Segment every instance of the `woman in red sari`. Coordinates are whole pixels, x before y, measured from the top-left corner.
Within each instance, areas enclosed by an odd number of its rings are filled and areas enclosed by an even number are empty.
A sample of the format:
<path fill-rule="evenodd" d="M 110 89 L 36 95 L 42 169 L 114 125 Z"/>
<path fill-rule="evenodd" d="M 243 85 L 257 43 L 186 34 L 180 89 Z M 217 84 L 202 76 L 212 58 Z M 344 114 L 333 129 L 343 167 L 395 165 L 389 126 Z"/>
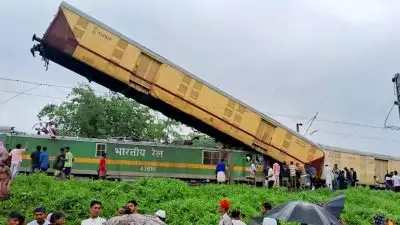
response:
<path fill-rule="evenodd" d="M 106 154 L 103 152 L 101 156 L 100 163 L 99 162 L 99 167 L 98 171 L 99 179 L 103 179 L 103 181 L 106 177 L 106 171 L 107 173 L 106 167 Z"/>

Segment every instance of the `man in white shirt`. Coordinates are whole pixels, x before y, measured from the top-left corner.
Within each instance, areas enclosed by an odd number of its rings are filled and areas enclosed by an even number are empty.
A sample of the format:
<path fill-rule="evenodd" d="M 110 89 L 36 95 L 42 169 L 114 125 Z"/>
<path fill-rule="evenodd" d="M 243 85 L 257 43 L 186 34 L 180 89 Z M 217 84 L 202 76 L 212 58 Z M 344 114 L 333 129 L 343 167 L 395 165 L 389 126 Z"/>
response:
<path fill-rule="evenodd" d="M 274 186 L 275 180 L 275 175 L 274 175 L 272 167 L 268 167 L 268 178 L 267 176 L 268 182 L 268 188 L 270 189 Z"/>
<path fill-rule="evenodd" d="M 332 179 L 332 171 L 328 164 L 326 164 L 325 167 L 325 175 L 326 185 L 328 189 L 330 189 L 331 192 L 333 190 Z"/>
<path fill-rule="evenodd" d="M 392 177 L 394 189 L 395 192 L 399 192 L 400 190 L 400 177 L 397 171 L 394 171 L 394 175 Z"/>
<path fill-rule="evenodd" d="M 22 144 L 17 144 L 15 149 L 11 150 L 9 154 L 10 157 L 11 155 L 11 165 L 10 170 L 12 177 L 12 179 L 15 179 L 19 172 L 20 166 L 22 162 L 23 158 L 23 154 L 26 152 L 28 147 L 23 148 L 22 150 L 21 145 Z"/>
<path fill-rule="evenodd" d="M 232 224 L 235 225 L 246 225 L 245 223 L 241 221 L 242 214 L 241 213 L 239 210 L 233 210 L 231 214 L 232 216 Z"/>
<path fill-rule="evenodd" d="M 97 201 L 92 201 L 90 204 L 90 218 L 82 221 L 81 224 L 82 225 L 102 225 L 106 220 L 106 219 L 99 217 L 102 207 L 101 202 Z"/>
<path fill-rule="evenodd" d="M 272 208 L 272 205 L 270 203 L 266 202 L 262 204 L 261 210 L 262 214 L 264 217 L 262 225 L 277 225 L 278 223 L 276 219 L 265 217 Z"/>
<path fill-rule="evenodd" d="M 27 224 L 28 225 L 50 225 L 50 223 L 46 218 L 46 210 L 42 207 L 36 207 L 38 208 L 34 209 L 34 218 L 36 219 Z"/>
<path fill-rule="evenodd" d="M 255 177 L 256 175 L 256 167 L 253 161 L 252 160 L 250 167 L 250 175 L 251 177 Z"/>

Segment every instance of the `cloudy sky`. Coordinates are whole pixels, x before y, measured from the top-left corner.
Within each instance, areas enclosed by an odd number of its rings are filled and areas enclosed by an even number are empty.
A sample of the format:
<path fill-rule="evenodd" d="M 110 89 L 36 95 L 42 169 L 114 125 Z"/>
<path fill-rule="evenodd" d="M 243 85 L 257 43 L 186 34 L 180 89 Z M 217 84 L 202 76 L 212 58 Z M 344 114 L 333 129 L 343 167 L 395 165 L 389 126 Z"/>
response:
<path fill-rule="evenodd" d="M 113 1 L 69 0 L 69 3 L 128 36 L 243 101 L 294 129 L 297 122 L 305 123 L 318 111 L 318 116 L 309 131 L 316 131 L 309 138 L 317 142 L 336 146 L 399 156 L 400 132 L 381 128 L 394 100 L 392 78 L 395 73 L 400 72 L 400 20 L 398 14 L 400 10 L 400 1 L 380 1 L 366 0 L 321 1 L 211 0 L 194 1 L 180 0 Z M 31 37 L 35 33 L 41 36 L 53 18 L 61 1 L 49 0 L 14 0 L 2 4 L 0 16 L 1 37 L 0 78 L 6 78 L 68 86 L 74 86 L 86 79 L 52 62 L 46 72 L 40 59 L 32 57 L 29 50 L 32 46 Z M 62 102 L 70 89 L 32 85 L 0 79 L 0 125 L 16 126 L 18 130 L 32 132 L 32 127 L 37 121 L 36 115 L 45 104 Z M 397 107 L 387 121 L 392 125 L 400 125 Z M 16 94 L 10 92 L 21 92 L 35 87 L 35 89 L 12 99 Z M 98 91 L 107 91 L 103 87 L 93 85 Z M 342 122 L 353 123 L 348 126 Z M 302 133 L 306 130 L 304 125 Z"/>

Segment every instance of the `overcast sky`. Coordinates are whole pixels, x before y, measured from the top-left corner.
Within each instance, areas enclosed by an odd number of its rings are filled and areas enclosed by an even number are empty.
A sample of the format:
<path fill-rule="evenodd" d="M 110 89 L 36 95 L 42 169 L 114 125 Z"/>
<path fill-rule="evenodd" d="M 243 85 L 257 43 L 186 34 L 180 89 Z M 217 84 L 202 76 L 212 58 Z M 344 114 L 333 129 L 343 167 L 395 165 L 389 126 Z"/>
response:
<path fill-rule="evenodd" d="M 398 14 L 400 10 L 400 1 L 372 1 L 366 0 L 354 1 L 325 1 L 207 0 L 198 1 L 176 0 L 117 1 L 69 0 L 72 5 L 121 32 L 207 81 L 294 129 L 297 122 L 305 123 L 318 111 L 318 116 L 309 131 L 319 130 L 308 138 L 320 143 L 372 152 L 399 156 L 400 131 L 337 124 L 331 121 L 343 121 L 381 127 L 394 100 L 392 78 L 395 73 L 400 72 L 400 20 Z M 87 81 L 77 74 L 51 62 L 47 73 L 39 57 L 33 58 L 28 50 L 32 47 L 31 37 L 35 33 L 40 36 L 44 33 L 56 12 L 61 1 L 52 0 L 40 1 L 16 0 L 2 3 L 0 15 L 1 38 L 0 77 L 68 86 L 74 86 Z M 62 102 L 70 90 L 66 89 L 42 86 L 27 92 L 38 96 L 22 95 L 3 103 L 16 94 L 3 91 L 23 91 L 36 86 L 0 80 L 0 125 L 9 125 L 26 132 L 32 132 L 32 127 L 37 121 L 36 115 L 45 104 Z M 397 107 L 389 118 L 390 125 L 400 125 Z M 97 90 L 106 91 L 103 87 L 93 85 Z M 301 127 L 303 133 L 307 127 Z"/>

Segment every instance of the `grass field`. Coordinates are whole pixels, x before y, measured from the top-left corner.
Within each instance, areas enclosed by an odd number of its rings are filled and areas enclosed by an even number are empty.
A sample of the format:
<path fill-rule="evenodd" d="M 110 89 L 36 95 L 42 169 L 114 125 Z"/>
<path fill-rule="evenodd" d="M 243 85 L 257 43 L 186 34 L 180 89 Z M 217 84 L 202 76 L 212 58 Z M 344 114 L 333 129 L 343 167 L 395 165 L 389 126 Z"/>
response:
<path fill-rule="evenodd" d="M 255 188 L 239 185 L 231 185 L 223 186 L 211 185 L 196 187 L 191 187 L 178 180 L 164 179 L 139 179 L 132 183 L 122 182 L 76 180 L 68 181 L 56 181 L 50 177 L 39 175 L 24 176 L 20 175 L 12 185 L 12 194 L 11 198 L 0 203 L 0 225 L 4 221 L 7 214 L 12 210 L 17 210 L 25 214 L 29 222 L 32 218 L 33 208 L 40 205 L 47 208 L 50 212 L 60 210 L 67 214 L 67 224 L 78 225 L 81 220 L 88 217 L 88 206 L 91 200 L 100 200 L 103 204 L 103 217 L 108 218 L 115 215 L 117 208 L 125 204 L 128 200 L 135 199 L 139 202 L 139 209 L 140 213 L 152 214 L 159 209 L 165 210 L 167 214 L 167 224 L 172 225 L 207 225 L 218 224 L 218 216 L 216 212 L 216 207 L 220 198 L 227 197 L 233 206 L 242 210 L 246 216 L 245 220 L 260 213 L 260 204 L 265 201 L 269 201 L 274 205 L 290 200 L 303 200 L 313 202 L 324 202 L 341 193 L 339 192 L 330 193 L 324 190 L 301 192 L 288 192 L 282 189 L 270 190 L 263 188 Z M 392 192 L 384 191 L 375 191 L 362 188 L 356 188 L 345 191 L 346 201 L 345 211 L 343 215 L 346 224 L 358 225 L 371 224 L 372 215 L 381 214 L 396 220 L 400 220 L 400 195 Z"/>

